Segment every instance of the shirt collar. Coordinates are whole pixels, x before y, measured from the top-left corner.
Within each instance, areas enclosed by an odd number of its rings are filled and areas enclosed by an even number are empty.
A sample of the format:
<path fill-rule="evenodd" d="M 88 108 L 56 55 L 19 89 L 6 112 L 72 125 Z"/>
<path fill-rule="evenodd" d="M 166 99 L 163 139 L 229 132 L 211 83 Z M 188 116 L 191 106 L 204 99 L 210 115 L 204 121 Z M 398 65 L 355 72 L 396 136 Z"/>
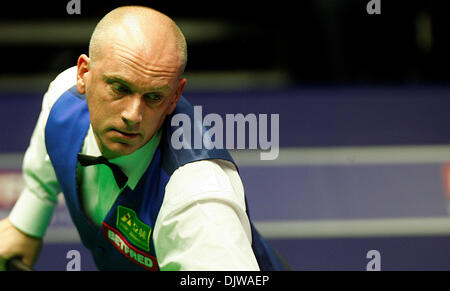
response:
<path fill-rule="evenodd" d="M 140 179 L 147 169 L 150 164 L 161 138 L 161 129 L 152 138 L 152 139 L 139 149 L 129 155 L 121 156 L 108 161 L 119 166 L 128 178 L 127 184 L 133 191 Z M 87 134 L 85 143 L 86 145 L 86 154 L 93 156 L 100 156 L 101 152 L 96 141 L 91 124 Z"/>

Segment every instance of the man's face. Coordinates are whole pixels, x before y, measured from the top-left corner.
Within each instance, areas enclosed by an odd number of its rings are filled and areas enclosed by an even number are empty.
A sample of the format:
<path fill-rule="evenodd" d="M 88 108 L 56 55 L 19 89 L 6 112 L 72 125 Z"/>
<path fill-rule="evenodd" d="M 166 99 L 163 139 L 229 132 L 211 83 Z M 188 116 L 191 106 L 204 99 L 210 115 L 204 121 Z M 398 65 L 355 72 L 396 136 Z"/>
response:
<path fill-rule="evenodd" d="M 113 158 L 132 153 L 147 143 L 161 127 L 166 116 L 172 113 L 184 87 L 186 80 L 178 77 L 178 72 L 170 56 L 143 59 L 140 54 L 120 44 L 113 48 L 109 48 L 106 56 L 95 60 L 95 64 L 90 64 L 90 59 L 84 55 L 80 56 L 78 63 L 78 88 L 80 92 L 80 82 L 84 82 L 83 84 L 90 113 L 90 119 L 97 142 L 102 153 L 107 158 Z"/>

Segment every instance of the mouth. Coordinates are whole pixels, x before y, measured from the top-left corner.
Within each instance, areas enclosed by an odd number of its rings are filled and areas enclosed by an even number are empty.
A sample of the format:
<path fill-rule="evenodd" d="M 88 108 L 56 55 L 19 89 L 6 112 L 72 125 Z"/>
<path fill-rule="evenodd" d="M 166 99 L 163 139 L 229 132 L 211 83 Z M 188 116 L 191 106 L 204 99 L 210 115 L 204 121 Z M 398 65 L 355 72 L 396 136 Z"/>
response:
<path fill-rule="evenodd" d="M 113 135 L 114 135 L 120 139 L 125 140 L 133 140 L 141 136 L 139 135 L 141 134 L 134 132 L 129 132 L 121 131 L 116 129 L 112 129 Z"/>

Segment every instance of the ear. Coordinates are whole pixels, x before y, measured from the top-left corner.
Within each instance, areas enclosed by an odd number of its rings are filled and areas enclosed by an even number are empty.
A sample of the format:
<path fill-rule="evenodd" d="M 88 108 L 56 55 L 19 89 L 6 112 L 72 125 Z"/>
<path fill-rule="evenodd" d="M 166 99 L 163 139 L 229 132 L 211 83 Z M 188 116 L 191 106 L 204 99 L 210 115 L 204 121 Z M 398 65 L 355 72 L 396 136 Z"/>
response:
<path fill-rule="evenodd" d="M 80 94 L 85 94 L 86 90 L 86 81 L 90 66 L 90 59 L 87 55 L 83 54 L 78 58 L 77 65 L 77 89 Z"/>
<path fill-rule="evenodd" d="M 176 94 L 175 98 L 172 101 L 169 108 L 167 115 L 168 115 L 172 114 L 176 107 L 177 103 L 179 100 L 182 94 L 182 92 L 185 86 L 187 81 L 186 78 L 182 78 L 178 83 L 178 86 L 175 94 Z"/>

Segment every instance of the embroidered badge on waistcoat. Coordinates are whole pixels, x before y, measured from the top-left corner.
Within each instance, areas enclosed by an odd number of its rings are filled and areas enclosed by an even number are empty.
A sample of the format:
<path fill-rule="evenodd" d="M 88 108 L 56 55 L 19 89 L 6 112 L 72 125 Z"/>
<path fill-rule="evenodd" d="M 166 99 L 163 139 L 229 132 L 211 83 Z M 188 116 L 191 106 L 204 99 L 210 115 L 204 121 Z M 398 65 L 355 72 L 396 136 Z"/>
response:
<path fill-rule="evenodd" d="M 156 271 L 159 269 L 156 257 L 150 255 L 137 249 L 128 242 L 125 239 L 120 232 L 103 222 L 102 225 L 102 231 L 104 236 L 115 246 L 117 250 L 121 253 L 128 259 L 140 266 L 144 268 L 152 271 Z"/>
<path fill-rule="evenodd" d="M 149 250 L 149 246 L 151 230 L 151 227 L 142 222 L 137 216 L 136 212 L 129 208 L 119 205 L 117 208 L 117 218 L 116 223 L 117 229 L 121 231 L 126 238 L 130 240 L 133 244 L 142 249 L 148 252 Z"/>

